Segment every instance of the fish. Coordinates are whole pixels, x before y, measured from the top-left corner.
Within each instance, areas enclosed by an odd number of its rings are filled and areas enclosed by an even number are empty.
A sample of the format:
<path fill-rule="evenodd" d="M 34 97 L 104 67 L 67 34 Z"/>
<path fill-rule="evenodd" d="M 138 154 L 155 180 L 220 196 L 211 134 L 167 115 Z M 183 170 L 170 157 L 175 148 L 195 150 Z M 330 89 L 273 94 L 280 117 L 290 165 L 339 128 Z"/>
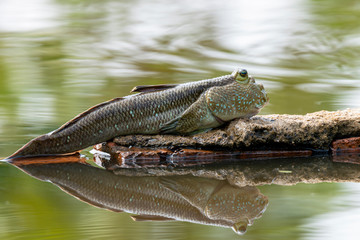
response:
<path fill-rule="evenodd" d="M 252 225 L 255 219 L 260 218 L 268 206 L 268 199 L 255 186 L 248 186 L 242 187 L 230 185 L 228 181 L 188 175 L 180 176 L 129 176 L 116 174 L 111 171 L 92 166 L 84 161 L 75 161 L 80 157 L 72 156 L 67 156 L 52 160 L 48 157 L 33 158 L 31 162 L 27 159 L 11 161 L 11 163 L 26 173 L 40 180 L 52 183 L 70 195 L 91 205 L 116 212 L 125 212 L 135 214 L 130 217 L 135 221 L 183 221 L 200 224 L 229 228 L 233 229 L 238 234 L 244 234 L 248 226 Z"/>
<path fill-rule="evenodd" d="M 132 91 L 138 94 L 113 99 L 95 106 L 80 114 L 57 129 L 49 133 L 42 135 L 31 140 L 7 159 L 31 156 L 41 156 L 73 153 L 93 145 L 110 140 L 118 136 L 138 134 L 178 134 L 183 135 L 194 134 L 220 126 L 227 122 L 237 118 L 246 118 L 256 115 L 267 103 L 269 99 L 262 84 L 257 84 L 254 78 L 248 75 L 247 69 L 237 69 L 232 74 L 210 79 L 180 84 L 136 86 Z"/>

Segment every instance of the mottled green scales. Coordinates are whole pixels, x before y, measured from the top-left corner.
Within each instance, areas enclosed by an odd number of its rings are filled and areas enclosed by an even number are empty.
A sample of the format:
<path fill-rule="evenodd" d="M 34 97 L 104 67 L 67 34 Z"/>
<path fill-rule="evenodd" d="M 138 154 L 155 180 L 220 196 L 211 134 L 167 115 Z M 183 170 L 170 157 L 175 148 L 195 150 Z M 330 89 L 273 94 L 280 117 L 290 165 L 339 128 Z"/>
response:
<path fill-rule="evenodd" d="M 216 78 L 176 85 L 162 85 L 140 86 L 134 88 L 132 92 L 141 92 L 137 94 L 112 100 L 98 105 L 82 113 L 53 132 L 40 136 L 32 140 L 10 157 L 16 157 L 71 153 L 95 144 L 109 140 L 117 136 L 135 134 L 156 134 L 160 133 L 183 134 L 189 134 L 216 127 L 236 118 L 250 117 L 258 113 L 261 108 L 269 101 L 262 84 L 256 84 L 254 79 L 248 75 L 246 70 L 236 70 L 232 74 Z"/>
<path fill-rule="evenodd" d="M 268 102 L 268 98 L 262 84 L 255 84 L 255 80 L 252 78 L 248 78 L 246 70 L 242 70 L 238 79 L 224 86 L 216 86 L 208 89 L 188 108 L 179 116 L 162 127 L 163 132 L 168 133 L 190 133 L 195 131 L 217 127 L 228 121 L 238 118 L 250 117 L 257 114 L 262 107 Z M 235 80 L 237 77 L 238 73 L 237 71 L 233 73 Z"/>

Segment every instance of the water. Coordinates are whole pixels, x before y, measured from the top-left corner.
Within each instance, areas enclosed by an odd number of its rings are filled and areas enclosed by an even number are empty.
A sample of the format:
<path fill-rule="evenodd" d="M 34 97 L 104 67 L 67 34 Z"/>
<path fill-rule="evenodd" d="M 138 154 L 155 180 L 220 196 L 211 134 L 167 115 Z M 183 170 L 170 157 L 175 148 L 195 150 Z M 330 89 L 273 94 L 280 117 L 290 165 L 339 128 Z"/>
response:
<path fill-rule="evenodd" d="M 101 1 L 1 0 L 0 5 L 0 157 L 7 157 L 31 138 L 55 129 L 75 115 L 96 104 L 117 97 L 127 95 L 133 86 L 146 84 L 179 83 L 218 76 L 229 73 L 237 67 L 244 67 L 260 82 L 264 84 L 270 98 L 270 104 L 263 109 L 261 114 L 279 113 L 300 114 L 321 110 L 334 110 L 360 107 L 360 101 L 360 43 L 360 4 L 356 1 L 317 0 L 275 1 L 229 1 L 222 3 L 215 1 L 180 1 L 170 3 L 166 1 Z M 53 185 L 33 179 L 12 166 L 0 163 L 0 238 L 5 239 L 44 239 L 52 237 L 62 239 L 101 239 L 105 237 L 124 239 L 181 239 L 238 237 L 230 229 L 180 222 L 132 222 L 128 214 L 115 213 L 90 206 L 64 193 Z M 241 239 L 322 239 L 355 238 L 359 232 L 355 224 L 359 222 L 358 183 L 330 183 L 308 184 L 301 183 L 294 186 L 282 186 L 272 185 L 259 187 L 262 193 L 269 198 L 269 205 L 262 218 L 258 219 Z"/>

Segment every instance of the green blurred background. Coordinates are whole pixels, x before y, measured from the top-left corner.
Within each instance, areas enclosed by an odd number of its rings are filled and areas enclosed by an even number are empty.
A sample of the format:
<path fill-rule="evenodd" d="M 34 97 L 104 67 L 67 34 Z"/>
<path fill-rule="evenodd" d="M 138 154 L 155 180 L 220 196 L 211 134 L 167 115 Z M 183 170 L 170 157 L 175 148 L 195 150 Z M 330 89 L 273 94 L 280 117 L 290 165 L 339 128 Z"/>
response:
<path fill-rule="evenodd" d="M 355 0 L 336 0 L 222 1 L 188 0 L 178 1 L 152 0 L 117 1 L 69 0 L 0 0 L 0 158 L 8 156 L 32 138 L 53 130 L 77 114 L 98 103 L 116 97 L 128 95 L 133 86 L 147 84 L 180 83 L 228 74 L 238 67 L 246 68 L 258 81 L 263 83 L 270 98 L 270 104 L 263 109 L 261 114 L 279 113 L 300 114 L 321 110 L 334 110 L 360 107 L 360 2 Z M 134 223 L 127 214 L 114 213 L 92 207 L 67 195 L 52 185 L 35 180 L 9 165 L 0 163 L 0 239 L 7 239 L 144 239 L 196 239 L 239 238 L 231 230 L 185 223 Z M 359 185 L 355 184 L 322 184 L 310 185 L 300 184 L 292 187 L 266 186 L 260 188 L 263 194 L 269 197 L 270 204 L 263 217 L 255 222 L 243 239 L 328 239 L 360 233 L 351 223 L 359 222 L 360 204 L 353 200 L 358 194 Z"/>

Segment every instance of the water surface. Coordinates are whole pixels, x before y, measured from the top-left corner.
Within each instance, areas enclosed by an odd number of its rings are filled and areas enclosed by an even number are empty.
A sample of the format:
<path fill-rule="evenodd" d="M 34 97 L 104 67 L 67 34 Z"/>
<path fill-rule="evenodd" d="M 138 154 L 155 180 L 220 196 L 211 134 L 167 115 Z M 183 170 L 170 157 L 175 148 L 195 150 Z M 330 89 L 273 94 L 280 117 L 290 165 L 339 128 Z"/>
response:
<path fill-rule="evenodd" d="M 82 111 L 98 103 L 116 97 L 127 95 L 133 86 L 147 84 L 178 83 L 214 77 L 229 73 L 238 67 L 246 68 L 258 81 L 264 84 L 270 98 L 270 104 L 263 109 L 261 114 L 301 114 L 321 110 L 334 110 L 359 107 L 360 103 L 360 5 L 358 1 L 313 0 L 279 1 L 228 1 L 224 4 L 216 1 L 180 1 L 171 3 L 161 0 L 143 1 L 73 1 L 41 0 L 25 1 L 1 0 L 0 5 L 0 157 L 6 157 L 34 137 L 53 130 Z M 123 239 L 184 239 L 237 237 L 230 229 L 180 222 L 133 222 L 127 214 L 111 212 L 87 205 L 64 193 L 53 185 L 33 179 L 12 166 L 0 162 L 0 237 L 6 239 L 45 239 L 51 237 L 62 239 L 102 239 L 106 237 Z M 359 222 L 358 183 L 330 183 L 308 184 L 301 183 L 294 186 L 280 186 L 272 185 L 259 187 L 261 192 L 269 198 L 269 205 L 264 215 L 252 225 L 242 239 L 326 239 L 351 238 L 360 232 L 354 224 Z"/>

